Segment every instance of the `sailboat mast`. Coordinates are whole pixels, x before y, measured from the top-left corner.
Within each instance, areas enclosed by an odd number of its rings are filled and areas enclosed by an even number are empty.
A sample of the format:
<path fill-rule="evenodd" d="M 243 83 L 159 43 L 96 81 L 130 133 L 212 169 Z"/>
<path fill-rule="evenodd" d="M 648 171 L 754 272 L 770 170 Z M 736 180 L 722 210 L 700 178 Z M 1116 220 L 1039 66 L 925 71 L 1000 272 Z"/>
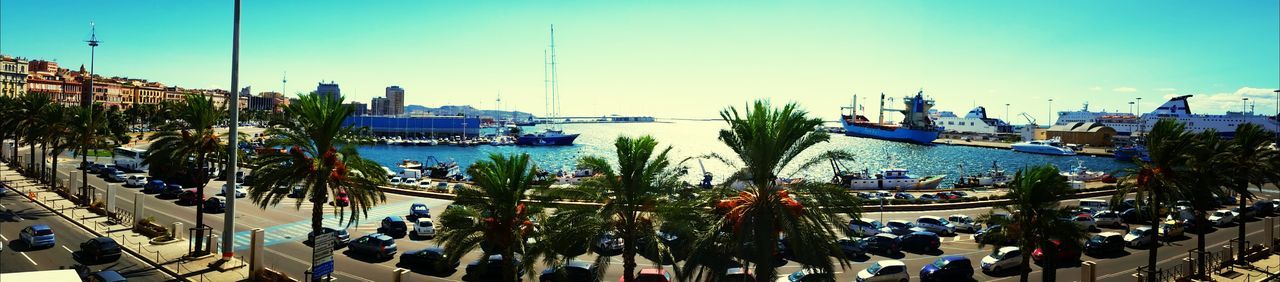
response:
<path fill-rule="evenodd" d="M 554 25 L 551 25 L 550 30 L 550 60 L 551 82 L 551 89 L 552 103 L 554 114 L 553 116 L 558 117 L 560 116 L 560 97 L 558 89 L 557 57 L 555 48 Z"/>
<path fill-rule="evenodd" d="M 880 108 L 878 120 L 877 124 L 883 124 L 884 110 L 884 103 L 885 95 L 882 91 L 880 99 Z"/>
<path fill-rule="evenodd" d="M 549 118 L 551 114 L 550 109 L 550 99 L 549 82 L 550 84 L 549 75 L 549 70 L 548 51 L 544 47 L 544 118 Z"/>

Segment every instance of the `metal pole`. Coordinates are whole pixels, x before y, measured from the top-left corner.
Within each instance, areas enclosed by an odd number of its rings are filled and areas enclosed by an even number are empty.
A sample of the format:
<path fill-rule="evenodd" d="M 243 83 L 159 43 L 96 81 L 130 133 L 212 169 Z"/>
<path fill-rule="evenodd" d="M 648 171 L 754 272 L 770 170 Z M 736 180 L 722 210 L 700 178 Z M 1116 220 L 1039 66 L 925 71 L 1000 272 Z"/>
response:
<path fill-rule="evenodd" d="M 222 250 L 222 261 L 228 261 L 235 255 L 233 246 L 235 232 L 234 227 L 236 194 L 235 189 L 237 185 L 236 180 L 236 175 L 238 168 L 237 159 L 238 131 L 238 94 L 234 94 L 230 103 L 230 121 L 228 137 L 228 155 L 226 168 L 224 172 L 226 176 L 226 184 L 223 188 L 226 208 L 221 246 Z M 240 25 L 240 0 L 234 0 L 233 39 L 231 79 L 232 93 L 238 93 L 238 60 Z"/>

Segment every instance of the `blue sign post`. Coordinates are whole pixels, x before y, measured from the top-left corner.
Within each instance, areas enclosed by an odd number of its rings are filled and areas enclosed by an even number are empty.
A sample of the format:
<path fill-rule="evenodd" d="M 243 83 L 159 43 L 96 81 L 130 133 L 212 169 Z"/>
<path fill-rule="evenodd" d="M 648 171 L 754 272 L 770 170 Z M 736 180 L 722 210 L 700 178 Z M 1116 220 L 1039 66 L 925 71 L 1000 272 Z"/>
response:
<path fill-rule="evenodd" d="M 311 276 L 312 280 L 321 280 L 329 276 L 334 270 L 334 263 L 332 255 L 335 236 L 333 233 L 326 233 L 315 236 L 313 244 L 313 260 Z"/>

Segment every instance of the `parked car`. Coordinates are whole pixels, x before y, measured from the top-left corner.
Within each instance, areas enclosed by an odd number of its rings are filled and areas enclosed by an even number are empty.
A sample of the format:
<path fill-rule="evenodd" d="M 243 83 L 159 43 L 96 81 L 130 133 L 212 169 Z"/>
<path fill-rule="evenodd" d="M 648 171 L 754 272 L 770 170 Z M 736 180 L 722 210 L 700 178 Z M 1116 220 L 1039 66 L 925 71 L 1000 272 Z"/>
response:
<path fill-rule="evenodd" d="M 413 250 L 405 252 L 400 256 L 400 263 L 404 265 L 408 268 L 417 269 L 428 270 L 434 273 L 447 273 L 457 268 L 461 264 L 457 259 L 448 257 L 443 248 L 436 246 L 417 250 Z"/>
<path fill-rule="evenodd" d="M 880 233 L 887 233 L 897 235 L 903 235 L 908 234 L 912 232 L 911 228 L 913 227 L 910 222 L 903 220 L 892 220 L 887 223 L 880 229 Z"/>
<path fill-rule="evenodd" d="M 418 182 L 418 184 L 417 188 L 420 189 L 424 189 L 422 190 L 429 189 L 432 185 L 432 184 L 429 180 L 425 179 L 423 180 Z"/>
<path fill-rule="evenodd" d="M 19 240 L 25 243 L 27 247 L 32 248 L 51 247 L 56 244 L 56 240 L 54 232 L 48 225 L 42 224 L 34 224 L 36 225 L 31 225 L 21 230 L 19 236 Z"/>
<path fill-rule="evenodd" d="M 1250 219 L 1255 218 L 1257 214 L 1256 209 L 1252 206 L 1246 206 L 1242 212 L 1239 207 L 1233 208 L 1231 210 L 1236 217 L 1240 217 L 1244 219 Z"/>
<path fill-rule="evenodd" d="M 836 281 L 833 273 L 827 272 L 820 269 L 812 268 L 804 268 L 790 274 L 785 277 L 777 280 L 779 281 L 794 282 L 817 282 Z M 726 281 L 732 281 L 731 279 Z"/>
<path fill-rule="evenodd" d="M 300 199 L 305 198 L 306 194 L 306 189 L 302 187 L 293 187 L 290 191 L 290 192 L 287 196 L 287 197 Z"/>
<path fill-rule="evenodd" d="M 969 196 L 966 192 L 960 191 L 951 191 L 950 194 L 957 197 L 958 198 L 962 198 L 969 197 Z"/>
<path fill-rule="evenodd" d="M 929 264 L 924 266 L 919 272 L 921 281 L 967 281 L 971 279 L 974 273 L 971 262 L 967 257 L 956 255 L 942 256 Z"/>
<path fill-rule="evenodd" d="M 405 236 L 408 229 L 406 222 L 399 216 L 386 216 L 381 222 L 378 232 L 397 238 Z"/>
<path fill-rule="evenodd" d="M 598 266 L 590 262 L 574 259 L 567 262 L 561 266 L 548 268 L 541 272 L 539 279 L 540 282 L 559 282 L 582 281 L 599 281 L 600 270 Z"/>
<path fill-rule="evenodd" d="M 433 238 L 436 234 L 436 230 L 433 222 L 431 218 L 427 217 L 418 217 L 414 225 L 414 229 L 415 235 L 428 238 Z"/>
<path fill-rule="evenodd" d="M 397 252 L 397 247 L 394 238 L 380 233 L 372 233 L 354 240 L 349 243 L 350 251 L 356 254 L 371 256 L 379 258 L 386 258 L 393 257 Z"/>
<path fill-rule="evenodd" d="M 909 274 L 907 273 L 905 264 L 901 261 L 897 260 L 882 260 L 874 263 L 866 269 L 862 270 L 856 274 L 856 282 L 897 282 L 909 280 Z"/>
<path fill-rule="evenodd" d="M 110 262 L 118 260 L 122 253 L 121 247 L 114 239 L 107 237 L 96 237 L 80 244 L 81 254 L 95 262 Z"/>
<path fill-rule="evenodd" d="M 862 248 L 857 238 L 842 238 L 838 239 L 836 243 L 840 246 L 840 254 L 847 258 L 854 258 L 864 256 L 866 251 Z"/>
<path fill-rule="evenodd" d="M 169 184 L 159 193 L 158 197 L 162 198 L 171 199 L 175 199 L 179 197 L 183 192 L 182 186 L 175 184 Z"/>
<path fill-rule="evenodd" d="M 95 165 L 95 162 L 91 161 L 84 161 L 80 162 L 76 169 L 84 170 L 89 169 L 92 174 L 94 172 L 90 169 Z"/>
<path fill-rule="evenodd" d="M 895 199 L 899 199 L 911 201 L 915 200 L 917 198 L 912 194 L 904 192 L 898 192 L 894 194 L 893 198 Z"/>
<path fill-rule="evenodd" d="M 1094 213 L 1093 218 L 1096 226 L 1101 226 L 1118 227 L 1122 225 L 1122 222 L 1119 214 L 1113 211 L 1105 210 Z"/>
<path fill-rule="evenodd" d="M 1078 261 L 1080 257 L 1080 250 L 1076 247 L 1069 244 L 1064 244 L 1059 240 L 1051 238 L 1049 247 L 1056 248 L 1057 254 L 1054 258 L 1056 262 L 1061 263 L 1074 261 Z M 1040 246 L 1033 251 L 1032 258 L 1037 263 L 1044 261 L 1046 258 L 1043 250 L 1045 246 Z"/>
<path fill-rule="evenodd" d="M 920 195 L 917 199 L 918 201 L 925 202 L 933 202 L 941 200 L 934 194 L 926 194 L 928 193 Z"/>
<path fill-rule="evenodd" d="M 130 175 L 125 178 L 125 182 L 124 187 L 140 187 L 144 186 L 147 182 L 147 177 L 140 175 Z"/>
<path fill-rule="evenodd" d="M 864 236 L 872 236 L 876 234 L 879 234 L 881 229 L 885 227 L 878 220 L 860 219 L 851 219 L 849 222 L 849 232 L 851 235 Z"/>
<path fill-rule="evenodd" d="M 328 227 L 322 227 L 319 234 L 326 234 L 331 233 L 335 234 L 334 237 L 334 248 L 337 249 L 347 246 L 351 242 L 351 238 L 347 230 L 343 229 L 336 229 Z M 313 230 L 312 232 L 308 232 L 307 238 L 302 242 L 306 245 L 310 246 L 313 244 L 316 234 Z"/>
<path fill-rule="evenodd" d="M 177 203 L 181 205 L 194 205 L 202 203 L 204 199 L 203 195 L 199 194 L 196 189 L 193 188 L 182 191 L 178 196 L 178 200 Z"/>
<path fill-rule="evenodd" d="M 1275 208 L 1271 201 L 1261 200 L 1256 202 L 1252 205 L 1256 212 L 1258 216 L 1269 216 L 1273 214 L 1275 210 Z"/>
<path fill-rule="evenodd" d="M 899 236 L 887 233 L 881 233 L 874 236 L 871 236 L 860 239 L 858 246 L 863 250 L 867 252 L 872 252 L 882 254 L 893 254 L 899 252 L 898 237 Z"/>
<path fill-rule="evenodd" d="M 159 193 L 166 187 L 165 181 L 153 179 L 144 185 L 142 192 L 150 194 Z"/>
<path fill-rule="evenodd" d="M 237 185 L 234 190 L 234 198 L 243 198 L 247 196 L 247 189 L 243 186 Z M 226 191 L 228 187 L 228 184 L 224 184 L 221 190 L 220 188 L 216 196 L 226 196 Z"/>
<path fill-rule="evenodd" d="M 128 176 L 122 171 L 116 170 L 114 170 L 108 174 L 105 175 L 106 179 L 110 182 L 124 182 L 127 180 Z"/>
<path fill-rule="evenodd" d="M 402 180 L 401 185 L 410 186 L 417 186 L 418 184 L 418 180 L 415 178 L 406 178 Z"/>
<path fill-rule="evenodd" d="M 430 211 L 428 207 L 424 204 L 419 203 L 415 203 L 410 206 L 409 213 L 406 217 L 410 220 L 414 220 L 420 217 L 424 217 L 429 218 L 430 216 Z"/>
<path fill-rule="evenodd" d="M 1022 261 L 1022 255 L 1020 248 L 1016 247 L 1000 247 L 991 254 L 986 256 L 980 261 L 981 267 L 985 272 L 1000 272 L 1009 269 L 1015 269 L 1021 267 Z"/>
<path fill-rule="evenodd" d="M 1125 244 L 1124 236 L 1116 232 L 1102 232 L 1092 237 L 1085 243 L 1084 250 L 1086 254 L 1096 255 L 1101 254 L 1113 254 L 1123 251 Z"/>
<path fill-rule="evenodd" d="M 1148 209 L 1139 210 L 1134 208 L 1129 208 L 1120 213 L 1120 215 L 1122 222 L 1130 224 L 1145 224 L 1150 222 L 1151 218 L 1151 211 Z"/>
<path fill-rule="evenodd" d="M 88 170 L 90 174 L 99 174 L 106 166 L 103 164 L 96 164 L 90 163 L 89 167 L 88 165 Z"/>
<path fill-rule="evenodd" d="M 938 192 L 934 194 L 938 198 L 944 200 L 956 199 L 960 197 L 958 196 L 950 193 L 944 192 Z"/>
<path fill-rule="evenodd" d="M 676 281 L 673 274 L 665 268 L 645 268 L 640 270 L 639 270 L 635 276 L 635 281 L 640 282 L 669 282 Z M 624 277 L 619 277 L 619 282 L 625 282 Z"/>
<path fill-rule="evenodd" d="M 1003 227 L 997 224 L 998 225 L 991 225 L 983 229 L 976 233 L 974 238 L 976 242 L 987 244 L 1000 245 L 1012 245 L 1012 238 L 995 238 L 997 237 L 990 234 L 996 233 L 1001 231 Z"/>
<path fill-rule="evenodd" d="M 1159 225 L 1158 233 L 1159 237 L 1168 240 L 1174 238 L 1180 237 L 1184 235 L 1184 225 L 1182 221 L 1178 220 L 1171 220 L 1166 220 Z"/>
<path fill-rule="evenodd" d="M 1208 220 L 1217 226 L 1228 226 L 1234 222 L 1234 215 L 1231 211 L 1227 210 L 1217 210 L 1211 214 L 1208 218 Z"/>
<path fill-rule="evenodd" d="M 1082 230 L 1088 231 L 1097 230 L 1096 223 L 1092 215 L 1086 213 L 1082 213 L 1075 216 L 1070 220 L 1078 227 Z"/>
<path fill-rule="evenodd" d="M 388 179 L 388 183 L 391 185 L 395 186 L 396 185 L 400 185 L 403 181 L 403 179 L 397 176 L 396 176 Z"/>
<path fill-rule="evenodd" d="M 97 176 L 109 180 L 107 177 L 111 175 L 116 173 L 118 170 L 113 167 L 115 166 L 111 165 L 105 165 L 97 172 Z"/>
<path fill-rule="evenodd" d="M 977 223 L 973 218 L 967 215 L 955 214 L 947 217 L 947 221 L 951 223 L 956 231 L 963 231 L 971 233 L 975 233 L 980 230 L 981 224 Z"/>
<path fill-rule="evenodd" d="M 502 281 L 503 257 L 501 254 L 494 254 L 484 258 L 487 261 L 482 265 L 480 259 L 474 260 L 467 265 L 465 269 L 465 274 L 462 278 L 463 281 Z M 521 257 L 517 255 L 511 259 L 517 272 L 517 277 L 523 277 L 525 271 L 521 262 Z"/>
<path fill-rule="evenodd" d="M 1134 228 L 1127 234 L 1124 236 L 1124 240 L 1127 246 L 1132 247 L 1138 247 L 1149 246 L 1156 242 L 1156 231 L 1149 227 L 1144 226 Z"/>
<path fill-rule="evenodd" d="M 203 202 L 204 207 L 203 208 L 204 212 L 209 213 L 225 213 L 225 204 L 221 198 L 215 197 L 210 197 Z"/>
<path fill-rule="evenodd" d="M 898 237 L 898 245 L 905 250 L 913 250 L 923 252 L 936 251 L 940 246 L 940 239 L 938 235 L 934 233 L 926 231 L 918 231 Z"/>
<path fill-rule="evenodd" d="M 935 216 L 919 216 L 912 226 L 924 229 L 924 230 L 938 234 L 947 235 L 955 235 L 955 226 L 945 219 Z"/>
<path fill-rule="evenodd" d="M 338 207 L 345 207 L 350 205 L 350 199 L 348 193 L 343 189 L 337 192 L 334 196 L 334 200 L 332 204 Z"/>

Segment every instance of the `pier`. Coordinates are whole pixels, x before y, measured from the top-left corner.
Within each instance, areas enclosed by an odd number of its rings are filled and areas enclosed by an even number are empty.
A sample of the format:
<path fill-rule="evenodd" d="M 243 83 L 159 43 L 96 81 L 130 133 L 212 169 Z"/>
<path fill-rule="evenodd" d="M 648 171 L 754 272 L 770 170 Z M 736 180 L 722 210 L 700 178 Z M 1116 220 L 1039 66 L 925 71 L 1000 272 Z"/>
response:
<path fill-rule="evenodd" d="M 1010 150 L 1012 143 L 988 141 L 969 140 L 957 139 L 938 139 L 933 141 L 934 144 L 941 145 L 950 145 L 978 147 Z M 1077 155 L 1104 157 L 1114 157 L 1113 153 L 1103 148 L 1087 147 L 1082 150 L 1077 151 Z"/>

